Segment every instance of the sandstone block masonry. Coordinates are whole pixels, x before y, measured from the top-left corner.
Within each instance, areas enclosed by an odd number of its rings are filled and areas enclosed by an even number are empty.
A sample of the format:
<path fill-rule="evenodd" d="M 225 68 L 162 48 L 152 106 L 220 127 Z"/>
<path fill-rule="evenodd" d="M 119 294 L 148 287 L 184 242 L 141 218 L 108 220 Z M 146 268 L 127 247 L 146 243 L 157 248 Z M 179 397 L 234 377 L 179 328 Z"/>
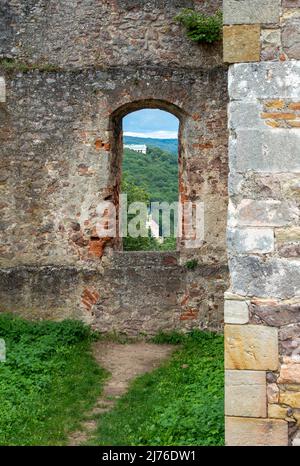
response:
<path fill-rule="evenodd" d="M 197 45 L 187 39 L 183 28 L 174 21 L 174 16 L 184 7 L 195 7 L 211 14 L 221 6 L 221 0 L 199 2 L 190 0 L 117 0 L 111 1 L 85 0 L 70 8 L 70 2 L 59 0 L 54 2 L 7 0 L 0 5 L 0 136 L 1 148 L 0 199 L 1 209 L 0 310 L 17 312 L 28 317 L 58 319 L 74 317 L 87 321 L 101 331 L 118 331 L 134 334 L 198 327 L 222 330 L 224 293 L 228 285 L 226 246 L 227 186 L 228 172 L 227 133 L 227 70 L 222 61 L 221 44 L 211 47 Z M 180 119 L 181 150 L 179 160 L 179 187 L 181 200 L 204 200 L 206 208 L 205 240 L 201 248 L 190 250 L 182 243 L 175 254 L 140 253 L 134 254 L 123 253 L 119 240 L 98 237 L 95 229 L 97 203 L 102 200 L 112 200 L 117 207 L 120 188 L 122 119 L 128 113 L 142 108 L 160 108 L 172 113 Z M 186 261 L 197 257 L 199 265 L 195 271 L 189 271 L 185 265 Z"/>
<path fill-rule="evenodd" d="M 299 376 L 300 360 L 300 287 L 299 236 L 300 214 L 299 208 L 300 192 L 300 85 L 300 53 L 298 37 L 300 32 L 300 6 L 298 1 L 246 1 L 224 0 L 224 60 L 234 64 L 229 67 L 229 175 L 228 248 L 231 286 L 225 296 L 225 354 L 226 376 L 226 441 L 228 445 L 295 445 L 299 444 L 300 382 Z"/>

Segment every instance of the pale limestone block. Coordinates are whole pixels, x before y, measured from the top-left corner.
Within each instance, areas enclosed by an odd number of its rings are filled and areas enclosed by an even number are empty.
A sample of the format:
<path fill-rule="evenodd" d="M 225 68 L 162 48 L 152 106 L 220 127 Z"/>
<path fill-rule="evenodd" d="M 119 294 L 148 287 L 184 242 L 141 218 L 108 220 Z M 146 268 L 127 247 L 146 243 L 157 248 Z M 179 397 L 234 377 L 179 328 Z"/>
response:
<path fill-rule="evenodd" d="M 260 371 L 226 370 L 225 373 L 225 414 L 230 416 L 259 417 L 267 417 L 266 400 L 266 372 Z"/>
<path fill-rule="evenodd" d="M 277 329 L 260 325 L 227 325 L 225 327 L 225 366 L 227 369 L 250 370 L 276 370 L 279 364 L 278 355 L 278 333 Z"/>
<path fill-rule="evenodd" d="M 288 446 L 288 424 L 285 420 L 269 419 L 261 419 L 238 417 L 227 417 L 225 430 L 226 434 L 226 444 L 229 446 Z"/>
<path fill-rule="evenodd" d="M 246 302 L 245 301 L 233 300 L 225 300 L 224 309 L 224 322 L 228 324 L 244 324 L 248 323 L 249 319 L 249 315 L 248 306 Z"/>

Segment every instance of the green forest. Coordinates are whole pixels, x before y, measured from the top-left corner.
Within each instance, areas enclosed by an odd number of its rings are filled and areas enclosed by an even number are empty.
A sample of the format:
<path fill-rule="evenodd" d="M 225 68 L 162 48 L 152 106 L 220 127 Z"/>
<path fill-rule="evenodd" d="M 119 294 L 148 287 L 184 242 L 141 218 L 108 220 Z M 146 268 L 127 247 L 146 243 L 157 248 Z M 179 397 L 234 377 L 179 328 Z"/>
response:
<path fill-rule="evenodd" d="M 156 201 L 172 203 L 178 201 L 178 159 L 177 155 L 170 153 L 159 148 L 151 146 L 147 148 L 147 154 L 145 155 L 128 149 L 124 149 L 123 162 L 123 176 L 125 176 L 126 180 L 138 187 L 143 188 L 149 195 L 150 202 Z"/>
<path fill-rule="evenodd" d="M 147 149 L 147 154 L 142 154 L 128 149 L 124 149 L 122 169 L 122 192 L 128 194 L 128 204 L 138 201 L 146 202 L 149 206 L 151 202 L 165 202 L 172 203 L 178 201 L 178 158 L 175 154 L 150 145 Z M 154 238 L 151 238 L 149 233 L 149 238 L 132 238 L 128 237 L 123 239 L 123 244 L 124 250 L 172 250 L 176 249 L 176 238 L 172 237 L 166 238 L 162 244 L 158 243 Z"/>

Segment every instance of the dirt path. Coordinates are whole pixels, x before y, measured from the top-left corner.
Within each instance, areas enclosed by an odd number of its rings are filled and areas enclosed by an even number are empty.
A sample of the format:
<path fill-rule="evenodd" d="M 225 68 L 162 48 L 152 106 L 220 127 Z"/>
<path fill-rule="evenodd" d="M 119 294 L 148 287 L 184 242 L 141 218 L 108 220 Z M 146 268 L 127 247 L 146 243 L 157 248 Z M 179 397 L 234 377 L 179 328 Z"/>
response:
<path fill-rule="evenodd" d="M 117 399 L 127 391 L 130 382 L 135 378 L 144 373 L 151 371 L 160 365 L 163 361 L 169 357 L 174 350 L 174 346 L 168 345 L 159 345 L 141 342 L 132 344 L 120 344 L 108 342 L 98 342 L 94 345 L 93 352 L 94 356 L 99 365 L 111 373 L 111 377 L 107 381 L 104 387 L 103 394 L 97 401 L 91 412 L 86 415 L 92 419 L 82 423 L 82 429 L 70 435 L 68 444 L 74 446 L 79 445 L 87 441 L 90 436 L 92 436 L 97 427 L 97 421 L 91 418 L 94 416 L 107 412 L 113 408 Z"/>

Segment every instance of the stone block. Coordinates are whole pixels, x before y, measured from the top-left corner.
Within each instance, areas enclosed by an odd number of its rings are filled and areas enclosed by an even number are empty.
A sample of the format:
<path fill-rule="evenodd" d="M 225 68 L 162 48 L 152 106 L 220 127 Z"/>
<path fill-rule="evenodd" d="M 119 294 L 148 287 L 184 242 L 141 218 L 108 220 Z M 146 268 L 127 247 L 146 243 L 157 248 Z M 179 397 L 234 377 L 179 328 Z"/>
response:
<path fill-rule="evenodd" d="M 287 242 L 300 241 L 300 227 L 296 227 L 285 228 L 281 228 L 275 229 L 275 235 L 276 241 L 282 243 Z"/>
<path fill-rule="evenodd" d="M 224 62 L 229 63 L 252 62 L 257 62 L 260 58 L 260 25 L 237 25 L 235 26 L 224 26 L 223 31 L 223 42 Z"/>
<path fill-rule="evenodd" d="M 300 323 L 300 304 L 296 302 L 277 303 L 276 301 L 269 300 L 265 302 L 257 300 L 253 300 L 250 304 L 249 307 L 251 318 L 261 321 L 266 325 L 276 327 L 282 327 L 291 324 Z"/>
<path fill-rule="evenodd" d="M 300 446 L 300 437 L 295 437 L 297 438 L 294 438 L 292 442 L 292 446 Z"/>
<path fill-rule="evenodd" d="M 281 420 L 261 419 L 237 417 L 227 417 L 225 430 L 226 434 L 226 445 L 231 446 L 288 446 L 288 425 L 286 421 Z"/>
<path fill-rule="evenodd" d="M 281 365 L 280 369 L 280 373 L 278 381 L 278 383 L 284 384 L 288 383 L 296 384 L 300 384 L 300 362 L 298 363 L 294 361 L 290 358 L 285 358 L 284 364 Z"/>
<path fill-rule="evenodd" d="M 249 315 L 248 306 L 246 302 L 245 301 L 233 300 L 225 300 L 224 309 L 224 322 L 228 324 L 244 324 L 248 323 L 249 319 Z"/>
<path fill-rule="evenodd" d="M 300 354 L 300 323 L 295 319 L 291 325 L 286 325 L 282 327 L 279 331 L 279 338 L 281 350 L 281 353 L 285 355 L 285 357 L 291 357 L 295 361 L 299 362 Z"/>
<path fill-rule="evenodd" d="M 285 8 L 300 8 L 300 0 L 283 0 L 283 5 L 281 5 Z"/>
<path fill-rule="evenodd" d="M 300 243 L 295 243 L 297 244 L 291 243 L 286 243 L 278 245 L 277 250 L 278 253 L 280 257 L 291 258 L 295 258 L 295 259 L 300 257 Z"/>
<path fill-rule="evenodd" d="M 232 257 L 228 260 L 231 272 L 232 292 L 246 296 L 258 296 L 262 298 L 266 298 L 289 299 L 300 295 L 300 265 L 299 261 L 293 259 L 273 258 L 264 259 L 256 256 L 243 256 L 238 257 Z"/>
<path fill-rule="evenodd" d="M 0 102 L 4 103 L 6 100 L 6 88 L 5 79 L 2 77 L 0 77 Z"/>
<path fill-rule="evenodd" d="M 229 103 L 228 110 L 228 123 L 229 129 L 236 131 L 248 129 L 249 130 L 257 129 L 264 130 L 265 128 L 265 124 L 259 116 L 263 108 L 261 103 L 257 102 L 251 102 L 233 101 Z"/>
<path fill-rule="evenodd" d="M 300 217 L 300 209 L 292 203 L 284 201 L 272 200 L 261 200 L 243 199 L 237 206 L 236 211 L 237 225 L 240 226 L 265 227 L 269 226 L 272 227 L 287 225 L 293 223 L 297 223 Z M 266 242 L 266 247 L 270 247 L 274 244 L 271 243 L 270 232 L 269 233 L 269 238 Z M 249 246 L 254 243 L 255 240 L 249 241 Z"/>
<path fill-rule="evenodd" d="M 266 373 L 262 371 L 227 370 L 225 373 L 225 414 L 229 416 L 260 417 L 266 417 Z"/>
<path fill-rule="evenodd" d="M 236 64 L 229 69 L 229 94 L 231 100 L 243 100 L 246 102 L 252 102 L 258 99 L 276 99 L 286 98 L 297 101 L 300 101 L 300 61 L 288 61 L 284 62 L 272 62 L 246 63 Z"/>
<path fill-rule="evenodd" d="M 260 254 L 267 253 L 274 251 L 274 234 L 273 229 L 269 228 L 244 228 L 242 229 L 233 229 L 228 231 L 228 245 L 229 249 L 238 253 L 256 253 Z"/>
<path fill-rule="evenodd" d="M 298 19 L 293 19 L 287 22 L 284 26 L 282 32 L 282 42 L 283 50 L 287 55 L 289 59 L 293 59 L 298 60 L 300 59 L 300 18 L 296 18 Z"/>
<path fill-rule="evenodd" d="M 281 406 L 277 404 L 270 404 L 268 407 L 268 417 L 271 418 L 280 419 L 284 419 L 288 418 L 287 412 L 288 408 L 286 407 Z"/>
<path fill-rule="evenodd" d="M 276 383 L 269 383 L 267 387 L 267 399 L 269 404 L 275 404 L 279 402 L 279 389 Z"/>
<path fill-rule="evenodd" d="M 280 395 L 279 400 L 281 404 L 287 405 L 293 408 L 295 408 L 299 409 L 300 407 L 300 385 L 299 387 L 299 391 L 289 391 L 281 392 Z"/>
<path fill-rule="evenodd" d="M 278 173 L 287 172 L 300 172 L 300 153 L 299 149 L 300 143 L 300 132 L 294 129 L 276 128 L 275 132 L 271 127 L 263 129 L 241 129 L 236 132 L 236 137 L 231 137 L 229 147 L 229 151 L 237 154 L 234 168 L 239 172 L 250 170 L 258 172 Z M 250 122 L 251 115 L 249 115 L 249 127 L 253 119 Z M 284 165 L 282 162 L 283 158 L 285 161 Z"/>
<path fill-rule="evenodd" d="M 277 23 L 279 20 L 280 8 L 280 4 L 279 0 L 224 0 L 223 3 L 224 24 L 228 25 L 233 24 L 260 24 L 258 23 L 268 24 Z"/>
<path fill-rule="evenodd" d="M 259 325 L 225 325 L 225 366 L 227 369 L 248 370 L 276 370 L 278 367 L 278 334 L 276 329 Z"/>

